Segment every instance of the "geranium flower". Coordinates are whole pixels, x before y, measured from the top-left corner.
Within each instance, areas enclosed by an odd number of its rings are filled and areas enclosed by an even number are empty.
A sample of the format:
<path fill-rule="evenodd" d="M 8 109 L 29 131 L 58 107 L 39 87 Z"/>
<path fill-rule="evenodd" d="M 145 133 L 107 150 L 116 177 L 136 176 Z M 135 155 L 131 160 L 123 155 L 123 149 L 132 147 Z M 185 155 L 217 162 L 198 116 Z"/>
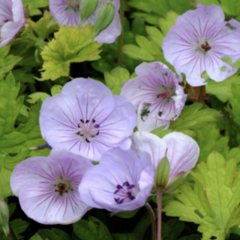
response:
<path fill-rule="evenodd" d="M 106 151 L 114 147 L 119 146 L 125 148 L 130 148 L 131 142 L 128 136 L 132 135 L 134 127 L 136 126 L 136 114 L 133 105 L 125 98 L 121 96 L 113 96 L 111 92 L 106 86 L 99 82 L 90 79 L 78 78 L 66 84 L 63 88 L 61 93 L 45 100 L 40 111 L 40 126 L 43 137 L 52 148 L 62 148 L 91 159 L 95 160 L 99 160 L 102 154 Z"/>
<path fill-rule="evenodd" d="M 25 24 L 25 11 L 23 7 L 22 2 L 21 0 L 0 0 L 0 47 L 6 46 L 15 36 L 21 28 L 23 28 Z"/>
<path fill-rule="evenodd" d="M 145 132 L 135 132 L 132 137 L 132 149 L 139 154 L 146 152 L 150 154 L 153 165 L 156 171 L 158 165 L 161 160 L 165 155 L 167 149 L 167 157 L 169 161 L 170 167 L 170 172 L 169 183 L 182 173 L 186 173 L 190 171 L 195 165 L 198 159 L 200 150 L 198 145 L 195 140 L 188 136 L 182 133 L 178 132 L 173 132 L 165 135 L 162 139 L 151 133 Z"/>
<path fill-rule="evenodd" d="M 222 60 L 223 57 L 227 57 L 231 58 L 233 63 L 240 58 L 240 46 L 239 42 L 240 24 L 236 20 L 224 21 L 225 17 L 221 7 L 213 4 L 209 6 L 205 6 L 201 4 L 197 4 L 197 10 L 190 10 L 177 18 L 175 25 L 171 28 L 163 42 L 162 46 L 165 58 L 169 62 L 174 66 L 178 74 L 185 73 L 187 82 L 192 86 L 200 86 L 206 84 L 205 79 L 201 77 L 202 73 L 205 71 L 211 79 L 217 82 L 222 81 L 237 72 L 237 68 L 234 68 L 226 62 Z"/>
<path fill-rule="evenodd" d="M 102 208 L 112 212 L 127 211 L 135 209 L 144 205 L 152 189 L 154 177 L 150 156 L 147 153 L 141 154 L 139 158 L 136 153 L 131 150 L 126 151 L 116 148 L 109 151 L 103 155 L 100 164 L 89 170 L 84 176 L 79 187 L 79 192 L 84 202 L 95 208 Z"/>
<path fill-rule="evenodd" d="M 138 112 L 138 129 L 141 131 L 151 131 L 159 127 L 164 125 L 168 127 L 170 120 L 176 120 L 180 114 L 182 109 L 184 106 L 187 95 L 184 93 L 183 88 L 178 84 L 182 81 L 181 78 L 177 78 L 175 74 L 165 65 L 159 62 L 153 62 L 151 63 L 143 63 L 138 66 L 135 71 L 138 76 L 135 78 L 131 79 L 124 84 L 121 91 L 121 95 L 127 97 L 133 103 L 135 107 Z"/>
<path fill-rule="evenodd" d="M 85 172 L 93 166 L 87 159 L 64 150 L 53 149 L 48 157 L 32 157 L 18 164 L 15 168 L 11 177 L 11 187 L 14 195 L 18 196 L 22 210 L 26 213 L 28 217 L 43 224 L 69 224 L 77 221 L 91 208 L 83 202 L 78 192 L 78 187 Z"/>
<path fill-rule="evenodd" d="M 53 16 L 56 22 L 63 25 L 71 26 L 71 25 L 75 27 L 80 24 L 81 20 L 81 18 L 79 12 L 80 0 L 49 0 L 49 6 L 51 13 Z M 113 2 L 115 6 L 115 15 L 113 20 L 111 24 L 95 38 L 96 41 L 104 43 L 111 43 L 115 41 L 117 37 L 121 34 L 121 24 L 119 14 L 118 12 L 120 7 L 120 1 L 118 0 L 113 0 Z M 94 21 L 94 18 L 99 7 L 105 3 L 110 1 L 108 0 L 102 0 L 101 2 L 100 0 L 98 6 L 93 14 L 90 18 L 85 21 L 84 25 L 90 23 L 93 25 Z"/>

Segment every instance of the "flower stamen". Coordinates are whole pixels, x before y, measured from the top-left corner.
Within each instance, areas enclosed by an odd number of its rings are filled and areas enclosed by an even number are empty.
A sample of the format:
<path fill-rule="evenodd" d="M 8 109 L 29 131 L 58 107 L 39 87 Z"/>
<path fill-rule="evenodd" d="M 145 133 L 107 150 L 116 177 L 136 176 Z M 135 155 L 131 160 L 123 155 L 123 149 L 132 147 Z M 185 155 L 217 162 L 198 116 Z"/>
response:
<path fill-rule="evenodd" d="M 211 47 L 208 43 L 206 40 L 204 44 L 201 44 L 201 47 L 204 51 L 205 49 L 205 52 L 209 51 L 211 48 Z"/>
<path fill-rule="evenodd" d="M 117 204 L 121 204 L 126 200 L 133 200 L 135 199 L 135 195 L 134 197 L 131 191 L 131 190 L 136 187 L 135 186 L 134 184 L 129 184 L 129 182 L 127 181 L 122 184 L 124 185 L 118 185 L 116 186 L 117 190 L 113 193 L 116 194 L 120 197 L 116 198 L 114 198 L 114 199 Z"/>
<path fill-rule="evenodd" d="M 77 130 L 76 134 L 80 136 L 88 143 L 90 143 L 93 138 L 99 135 L 100 131 L 97 129 L 101 126 L 99 124 L 95 124 L 96 122 L 95 118 L 90 121 L 88 118 L 85 122 L 83 119 L 80 119 L 80 123 L 77 126 L 78 129 Z"/>

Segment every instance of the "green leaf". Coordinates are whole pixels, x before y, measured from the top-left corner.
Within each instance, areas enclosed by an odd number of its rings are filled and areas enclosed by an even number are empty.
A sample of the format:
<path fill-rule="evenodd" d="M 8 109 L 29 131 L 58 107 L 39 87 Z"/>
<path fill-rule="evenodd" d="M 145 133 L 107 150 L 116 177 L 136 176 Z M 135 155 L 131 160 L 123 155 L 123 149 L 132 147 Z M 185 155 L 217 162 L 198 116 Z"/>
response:
<path fill-rule="evenodd" d="M 240 85 L 240 77 L 235 75 L 232 76 L 221 82 L 216 82 L 212 80 L 210 80 L 206 86 L 206 92 L 209 94 L 215 95 L 217 98 L 223 102 L 225 102 L 229 100 L 229 99 L 233 97 L 232 92 L 232 86 L 233 84 Z"/>
<path fill-rule="evenodd" d="M 57 30 L 58 30 L 58 26 L 50 13 L 51 12 L 45 11 L 43 17 L 41 18 L 36 22 L 33 21 L 29 19 L 28 22 L 28 23 L 31 27 L 36 35 L 40 38 L 45 39 L 48 35 Z"/>
<path fill-rule="evenodd" d="M 43 239 L 54 240 L 71 240 L 71 237 L 65 232 L 59 229 L 55 228 L 50 228 L 52 229 L 42 229 L 38 231 L 39 236 Z"/>
<path fill-rule="evenodd" d="M 234 117 L 234 121 L 239 125 L 240 125 L 240 110 L 239 105 L 240 101 L 240 97 L 239 93 L 240 89 L 240 85 L 232 85 L 232 95 L 233 95 L 231 99 L 230 98 L 230 103 L 232 107 L 232 111 L 231 111 Z"/>
<path fill-rule="evenodd" d="M 128 56 L 133 58 L 136 59 L 144 61 L 153 61 L 154 59 L 154 58 L 148 51 L 137 46 L 132 44 L 128 44 L 123 47 L 123 52 L 128 55 Z"/>
<path fill-rule="evenodd" d="M 29 224 L 28 222 L 27 224 L 27 222 L 20 219 L 14 219 L 14 220 L 10 222 L 11 229 L 13 230 L 15 235 L 18 238 L 16 239 L 21 239 L 23 238 L 20 234 L 24 232 L 27 228 Z"/>
<path fill-rule="evenodd" d="M 37 234 L 36 234 L 29 239 L 31 240 L 44 240 Z"/>
<path fill-rule="evenodd" d="M 230 0 L 232 1 L 226 0 L 221 0 L 221 6 L 226 14 L 229 16 L 239 16 L 240 14 L 240 8 L 239 1 L 237 0 Z"/>
<path fill-rule="evenodd" d="M 90 216 L 88 221 L 84 219 L 83 219 L 78 222 L 72 225 L 75 233 L 80 239 L 85 240 L 112 240 L 112 237 L 106 226 L 99 220 L 97 218 Z"/>
<path fill-rule="evenodd" d="M 31 16 L 37 15 L 41 15 L 42 14 L 40 10 L 39 9 L 39 8 L 43 8 L 48 6 L 48 0 L 37 0 L 31 1 L 33 0 L 22 0 L 24 6 L 27 7 Z"/>
<path fill-rule="evenodd" d="M 158 28 L 150 26 L 146 26 L 146 30 L 149 36 L 149 39 L 156 43 L 160 49 L 162 45 L 162 42 L 165 36 L 163 34 Z"/>
<path fill-rule="evenodd" d="M 2 79 L 4 77 L 5 73 L 9 72 L 15 65 L 17 63 L 21 60 L 21 59 L 22 58 L 11 55 L 8 55 L 10 48 L 10 46 L 0 47 L 0 79 Z"/>
<path fill-rule="evenodd" d="M 195 235 L 192 235 L 184 237 L 179 238 L 178 240 L 201 240 L 201 236 L 197 234 L 193 234 Z"/>
<path fill-rule="evenodd" d="M 200 154 L 198 162 L 199 161 L 206 161 L 207 158 L 210 153 L 214 150 L 221 152 L 223 154 L 228 153 L 228 142 L 229 138 L 226 136 L 221 136 L 219 130 L 216 125 L 216 124 L 213 123 L 195 131 L 196 133 L 196 141 L 198 142 L 200 149 Z"/>
<path fill-rule="evenodd" d="M 111 216 L 116 216 L 120 218 L 130 218 L 136 215 L 136 213 L 140 210 L 138 209 L 134 209 L 136 210 L 128 211 L 123 211 L 115 213 L 111 213 Z"/>
<path fill-rule="evenodd" d="M 131 233 L 117 234 L 113 234 L 113 236 L 114 240 L 142 240 L 147 229 L 150 225 L 151 223 L 151 219 L 149 215 L 149 213 L 145 213 L 142 218 L 138 222 L 136 226 Z M 149 238 L 150 240 L 150 237 Z"/>
<path fill-rule="evenodd" d="M 13 172 L 0 167 L 0 196 L 3 198 L 5 198 L 12 195 L 12 191 L 10 185 L 10 178 L 12 173 Z M 0 156 L 1 158 L 1 154 Z"/>
<path fill-rule="evenodd" d="M 211 122 L 212 122 L 216 121 L 219 116 L 220 118 L 220 115 L 218 111 L 205 107 L 200 103 L 194 103 L 194 104 L 187 106 L 185 106 L 181 113 L 179 117 L 176 121 L 171 121 L 169 129 L 179 131 L 187 129 L 191 129 L 194 130 L 197 128 L 202 127 Z"/>
<path fill-rule="evenodd" d="M 15 123 L 17 118 L 23 107 L 23 97 L 18 97 L 18 93 L 20 88 L 20 83 L 16 83 L 12 74 L 9 74 L 6 80 L 0 81 L 0 147 L 0 166 L 1 170 L 0 175 L 0 182 L 3 186 L 0 190 L 0 195 L 9 196 L 11 195 L 11 191 L 9 181 L 11 173 L 13 169 L 18 163 L 31 156 L 37 155 L 38 156 L 46 156 L 50 152 L 49 148 L 38 150 L 30 150 L 31 147 L 39 146 L 44 144 L 45 142 L 42 138 L 39 126 L 39 113 L 41 105 L 41 101 L 36 105 L 31 107 L 29 113 L 28 121 L 19 125 L 15 128 Z"/>
<path fill-rule="evenodd" d="M 159 23 L 160 28 L 164 35 L 166 36 L 168 32 L 175 24 L 175 22 L 178 16 L 175 12 L 171 11 L 169 11 L 165 18 L 160 18 Z"/>
<path fill-rule="evenodd" d="M 26 100 L 30 103 L 33 104 L 37 103 L 37 101 L 41 100 L 42 102 L 46 99 L 52 96 L 50 96 L 50 95 L 44 92 L 37 92 L 33 93 L 27 96 L 31 99 Z"/>
<path fill-rule="evenodd" d="M 79 25 L 75 28 L 72 26 L 69 27 L 65 25 L 64 26 L 60 26 L 60 30 L 54 34 L 55 38 L 51 41 L 48 44 L 43 50 L 41 54 L 44 62 L 43 67 L 42 78 L 37 80 L 49 80 L 47 79 L 55 80 L 63 76 L 69 76 L 70 67 L 70 63 L 78 62 L 91 61 L 96 60 L 100 58 L 99 54 L 100 52 L 99 48 L 102 44 L 94 41 L 93 35 L 94 33 L 94 27 L 92 27 L 90 23 L 83 28 Z"/>
<path fill-rule="evenodd" d="M 113 94 L 118 95 L 120 94 L 121 90 L 121 88 L 124 82 L 130 78 L 130 74 L 129 74 L 128 70 L 127 70 L 123 68 L 119 67 L 112 70 L 111 73 L 105 72 L 104 74 L 106 85 L 111 89 Z"/>
<path fill-rule="evenodd" d="M 51 89 L 51 95 L 53 96 L 57 94 L 61 93 L 62 87 L 61 85 L 54 85 Z"/>
<path fill-rule="evenodd" d="M 240 216 L 238 208 L 240 201 L 240 193 L 239 189 L 240 185 L 240 173 L 236 171 L 236 161 L 233 159 L 226 161 L 221 154 L 214 152 L 209 155 L 207 162 L 208 163 L 202 162 L 198 165 L 196 172 L 190 172 L 195 181 L 194 187 L 192 189 L 187 182 L 179 187 L 180 194 L 176 196 L 178 200 L 170 201 L 163 210 L 169 216 L 179 217 L 183 221 L 193 222 L 200 225 L 198 229 L 199 232 L 203 233 L 203 239 L 209 239 L 213 236 L 220 240 L 224 240 L 229 229 L 240 224 Z"/>
<path fill-rule="evenodd" d="M 162 239 L 174 240 L 178 240 L 179 235 L 180 235 L 184 228 L 184 223 L 179 221 L 180 220 L 174 219 L 172 219 L 165 223 L 163 221 L 162 226 Z M 174 232 L 173 230 L 174 228 Z"/>

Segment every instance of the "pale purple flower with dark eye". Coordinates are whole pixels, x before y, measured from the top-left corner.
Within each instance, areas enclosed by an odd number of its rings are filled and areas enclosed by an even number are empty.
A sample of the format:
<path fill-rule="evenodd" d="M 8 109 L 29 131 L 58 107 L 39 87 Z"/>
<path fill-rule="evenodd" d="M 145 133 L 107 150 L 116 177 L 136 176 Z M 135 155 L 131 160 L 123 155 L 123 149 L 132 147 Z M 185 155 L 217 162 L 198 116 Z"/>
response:
<path fill-rule="evenodd" d="M 23 7 L 22 2 L 21 0 L 0 0 L 0 47 L 6 46 L 15 36 L 21 28 L 23 28 L 25 24 L 25 11 Z"/>
<path fill-rule="evenodd" d="M 176 120 L 180 114 L 184 106 L 187 95 L 184 93 L 183 88 L 178 84 L 182 81 L 181 78 L 177 78 L 175 74 L 165 65 L 159 62 L 154 62 L 150 63 L 143 63 L 138 66 L 135 71 L 138 76 L 135 78 L 131 79 L 124 84 L 121 91 L 121 95 L 127 97 L 133 103 L 135 107 L 138 112 L 138 129 L 141 131 L 151 131 L 161 126 L 164 126 L 168 127 L 170 120 Z"/>
<path fill-rule="evenodd" d="M 94 160 L 99 160 L 102 154 L 111 148 L 119 146 L 125 149 L 130 148 L 131 142 L 130 137 L 136 124 L 136 114 L 133 105 L 125 98 L 121 96 L 113 96 L 111 92 L 106 86 L 99 82 L 90 79 L 78 78 L 66 84 L 63 88 L 61 93 L 45 100 L 40 111 L 40 126 L 43 137 L 52 148 L 62 148 L 91 159 Z"/>
<path fill-rule="evenodd" d="M 167 149 L 167 157 L 169 161 L 170 167 L 170 172 L 169 183 L 182 173 L 186 173 L 190 171 L 195 166 L 198 159 L 200 150 L 198 145 L 195 140 L 188 136 L 182 133 L 178 132 L 173 132 L 165 135 L 162 139 L 151 133 L 145 132 L 135 132 L 132 137 L 132 149 L 139 154 L 146 152 L 150 154 L 153 165 L 156 171 L 158 165 L 161 160 L 165 155 Z"/>
<path fill-rule="evenodd" d="M 94 208 L 102 208 L 112 212 L 127 211 L 138 208 L 144 205 L 153 187 L 154 173 L 149 154 L 145 153 L 141 154 L 139 158 L 136 153 L 131 150 L 126 151 L 116 148 L 109 151 L 103 155 L 100 164 L 89 170 L 84 176 L 79 187 L 79 192 L 83 201 Z"/>
<path fill-rule="evenodd" d="M 81 18 L 79 12 L 80 0 L 49 0 L 49 6 L 51 13 L 53 16 L 56 22 L 63 25 L 71 26 L 71 25 L 75 27 L 80 24 L 81 20 Z M 115 15 L 113 20 L 111 24 L 95 38 L 96 41 L 104 43 L 111 43 L 115 41 L 117 37 L 121 34 L 121 25 L 120 18 L 119 14 L 120 2 L 119 0 L 113 0 L 112 2 L 114 3 L 115 7 Z M 86 21 L 84 24 L 85 25 L 89 23 L 94 24 L 94 18 L 99 7 L 105 3 L 110 1 L 108 0 L 103 0 L 101 1 L 99 0 L 98 6 L 92 16 L 88 19 Z"/>
<path fill-rule="evenodd" d="M 224 80 L 235 73 L 238 68 L 234 68 L 226 62 L 222 60 L 223 57 L 227 57 L 231 58 L 233 63 L 240 58 L 240 42 L 239 38 L 240 32 L 240 23 L 234 20 L 224 21 L 225 17 L 221 7 L 213 4 L 209 6 L 205 6 L 201 4 L 197 4 L 197 10 L 190 10 L 177 18 L 175 25 L 171 28 L 163 42 L 162 46 L 165 58 L 169 62 L 174 66 L 178 74 L 185 73 L 187 82 L 192 86 L 200 86 L 206 84 L 205 79 L 201 77 L 202 73 L 206 71 L 209 77 L 215 81 L 219 82 Z"/>
<path fill-rule="evenodd" d="M 91 208 L 83 202 L 78 192 L 78 187 L 85 172 L 93 166 L 87 159 L 64 150 L 53 149 L 48 157 L 32 157 L 18 164 L 15 168 L 11 177 L 11 187 L 14 194 L 19 197 L 21 207 L 28 217 L 43 224 L 69 224 L 77 221 Z"/>

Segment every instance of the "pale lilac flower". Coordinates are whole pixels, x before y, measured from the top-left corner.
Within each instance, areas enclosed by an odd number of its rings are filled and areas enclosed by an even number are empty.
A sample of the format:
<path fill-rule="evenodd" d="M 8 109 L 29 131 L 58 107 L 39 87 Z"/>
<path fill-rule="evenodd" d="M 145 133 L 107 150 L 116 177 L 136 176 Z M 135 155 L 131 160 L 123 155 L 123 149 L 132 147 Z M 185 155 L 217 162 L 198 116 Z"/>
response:
<path fill-rule="evenodd" d="M 132 149 L 139 154 L 146 152 L 150 154 L 153 165 L 156 171 L 158 165 L 161 160 L 165 155 L 167 149 L 167 157 L 169 161 L 170 167 L 170 172 L 169 183 L 182 173 L 186 173 L 190 171 L 195 165 L 198 159 L 200 150 L 198 145 L 195 140 L 188 136 L 182 133 L 178 132 L 173 132 L 165 135 L 162 139 L 151 133 L 145 132 L 135 132 L 132 137 L 133 144 L 132 145 Z"/>
<path fill-rule="evenodd" d="M 53 16 L 56 22 L 63 25 L 71 26 L 71 25 L 75 27 L 80 24 L 81 20 L 81 18 L 79 12 L 80 0 L 49 0 L 49 6 L 51 13 Z M 111 43 L 115 41 L 117 37 L 121 34 L 121 25 L 120 18 L 119 14 L 120 2 L 119 0 L 113 0 L 113 2 L 115 6 L 115 15 L 113 20 L 111 24 L 95 38 L 96 41 L 104 43 Z M 109 0 L 105 0 L 99 1 L 99 2 L 98 6 L 92 16 L 88 19 L 86 21 L 84 24 L 85 25 L 89 23 L 94 24 L 94 18 L 99 7 L 105 3 L 110 1 Z"/>
<path fill-rule="evenodd" d="M 83 202 L 78 192 L 78 187 L 85 172 L 93 166 L 87 159 L 64 150 L 53 149 L 48 157 L 32 157 L 18 164 L 15 168 L 11 177 L 11 187 L 14 194 L 19 197 L 21 207 L 28 217 L 43 224 L 69 224 L 77 221 L 91 208 Z"/>
<path fill-rule="evenodd" d="M 52 148 L 62 148 L 91 159 L 94 160 L 99 160 L 102 154 L 111 148 L 119 146 L 125 149 L 130 148 L 131 142 L 129 136 L 131 136 L 136 125 L 136 114 L 133 105 L 125 98 L 121 96 L 113 96 L 111 92 L 106 86 L 99 82 L 90 79 L 78 78 L 66 84 L 63 88 L 61 93 L 45 100 L 40 111 L 40 126 L 43 137 Z"/>
<path fill-rule="evenodd" d="M 153 186 L 154 174 L 149 154 L 145 153 L 141 154 L 139 158 L 136 153 L 131 150 L 126 151 L 116 148 L 109 151 L 103 155 L 100 164 L 89 170 L 84 176 L 79 187 L 79 192 L 83 201 L 94 208 L 102 208 L 112 212 L 127 211 L 138 208 L 144 205 L 150 193 Z"/>
<path fill-rule="evenodd" d="M 121 91 L 121 95 L 127 97 L 133 104 L 138 112 L 138 130 L 143 131 L 151 131 L 161 126 L 164 126 L 168 127 L 170 120 L 176 120 L 180 114 L 184 106 L 187 95 L 184 93 L 183 88 L 178 84 L 182 81 L 181 78 L 177 78 L 175 74 L 165 65 L 159 62 L 154 62 L 150 63 L 143 63 L 138 66 L 135 71 L 138 76 L 126 82 L 123 86 Z"/>
<path fill-rule="evenodd" d="M 239 38 L 240 32 L 240 23 L 234 20 L 224 21 L 225 17 L 221 7 L 213 4 L 209 6 L 205 6 L 201 4 L 197 4 L 197 10 L 190 10 L 177 18 L 175 25 L 171 28 L 163 42 L 162 46 L 165 58 L 169 62 L 174 66 L 178 74 L 185 73 L 187 82 L 192 86 L 200 86 L 206 84 L 205 79 L 201 77 L 202 73 L 206 71 L 209 77 L 215 81 L 219 82 L 224 80 L 235 73 L 238 68 L 234 68 L 226 62 L 222 60 L 223 57 L 227 57 L 231 58 L 233 63 L 240 58 L 240 42 Z"/>
<path fill-rule="evenodd" d="M 6 46 L 15 36 L 19 31 L 20 29 L 24 27 L 25 23 L 25 11 L 23 7 L 22 2 L 21 0 L 0 0 L 0 47 Z"/>

